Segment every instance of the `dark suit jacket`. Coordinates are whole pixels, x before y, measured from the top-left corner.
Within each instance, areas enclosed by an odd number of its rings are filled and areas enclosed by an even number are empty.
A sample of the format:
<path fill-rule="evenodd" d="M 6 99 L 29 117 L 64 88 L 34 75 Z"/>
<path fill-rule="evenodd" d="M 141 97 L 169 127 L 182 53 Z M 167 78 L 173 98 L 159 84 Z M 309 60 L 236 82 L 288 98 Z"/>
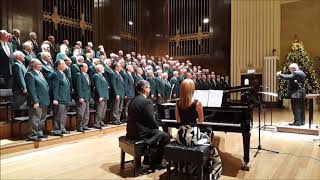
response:
<path fill-rule="evenodd" d="M 115 72 L 111 78 L 111 84 L 113 92 L 112 94 L 115 99 L 116 95 L 118 95 L 122 98 L 126 97 L 125 96 L 125 83 L 123 79 L 119 73 Z"/>
<path fill-rule="evenodd" d="M 109 88 L 108 90 L 109 85 L 107 81 L 104 76 L 100 75 L 101 74 L 96 73 L 93 78 L 93 80 L 95 88 L 95 100 L 99 100 L 100 97 L 102 97 L 105 101 L 109 99 Z"/>
<path fill-rule="evenodd" d="M 171 90 L 171 85 L 169 81 L 164 79 L 162 79 L 162 81 L 165 87 L 165 97 L 170 98 Z"/>
<path fill-rule="evenodd" d="M 128 98 L 133 98 L 135 95 L 135 84 L 133 74 L 132 72 L 131 77 L 126 71 L 125 76 L 126 76 L 125 80 L 126 96 L 130 97 Z"/>
<path fill-rule="evenodd" d="M 81 97 L 82 98 L 88 103 L 91 97 L 91 88 L 90 84 L 88 84 L 87 78 L 85 76 L 82 72 L 80 72 L 76 74 L 75 79 L 75 88 L 76 98 L 78 101 Z"/>
<path fill-rule="evenodd" d="M 24 61 L 25 67 L 28 67 L 30 63 L 31 60 L 37 58 L 35 54 L 32 52 L 33 53 L 29 53 L 23 50 L 22 52 L 24 53 L 25 57 L 25 63 Z"/>
<path fill-rule="evenodd" d="M 30 40 L 33 46 L 33 51 L 36 55 L 37 54 L 40 52 L 41 52 L 41 48 L 37 42 L 32 40 Z"/>
<path fill-rule="evenodd" d="M 143 95 L 139 94 L 133 98 L 129 106 L 128 111 L 127 132 L 126 136 L 130 139 L 147 139 L 149 135 L 153 135 L 153 130 L 157 129 L 158 131 L 159 127 L 155 118 L 154 113 L 153 103 L 148 99 L 143 96 Z"/>
<path fill-rule="evenodd" d="M 27 71 L 23 63 L 18 62 L 16 61 L 12 67 L 13 81 L 13 85 L 12 90 L 14 94 L 23 94 L 23 90 L 26 90 L 26 85 L 25 80 L 24 78 Z"/>
<path fill-rule="evenodd" d="M 157 95 L 157 89 L 155 79 L 150 77 L 147 77 L 147 80 L 150 84 L 150 95 L 158 96 Z"/>
<path fill-rule="evenodd" d="M 75 63 L 77 64 L 72 64 L 70 68 L 71 70 L 71 76 L 73 88 L 75 88 L 75 84 L 76 74 L 80 72 L 79 64 Z"/>
<path fill-rule="evenodd" d="M 52 90 L 53 98 L 51 99 L 56 100 L 60 103 L 58 104 L 64 104 L 68 105 L 71 101 L 70 88 L 70 83 L 67 77 L 64 73 L 57 70 L 52 74 L 51 78 Z"/>
<path fill-rule="evenodd" d="M 7 42 L 10 52 L 10 56 L 8 57 L 6 53 L 5 52 L 5 51 L 2 46 L 0 42 L 0 75 L 4 75 L 7 76 L 12 75 L 12 66 L 14 62 L 12 46 L 8 43 Z"/>
<path fill-rule="evenodd" d="M 23 47 L 22 49 L 22 42 L 20 38 L 20 44 L 19 42 L 13 35 L 12 45 L 13 51 L 17 50 L 22 51 Z"/>
<path fill-rule="evenodd" d="M 49 87 L 47 82 L 44 78 L 44 77 L 34 70 L 32 70 L 32 69 L 28 71 L 25 76 L 25 80 L 27 88 L 28 94 L 28 104 L 29 106 L 33 106 L 34 104 L 39 103 L 40 105 L 47 106 L 50 104 L 49 91 Z"/>
<path fill-rule="evenodd" d="M 306 96 L 305 88 L 304 87 L 305 74 L 303 71 L 299 70 L 298 71 L 294 71 L 292 74 L 286 75 L 280 74 L 279 78 L 286 80 L 288 80 L 288 94 L 289 98 L 305 98 Z M 296 80 L 297 82 L 294 81 Z"/>
<path fill-rule="evenodd" d="M 156 87 L 156 91 L 157 95 L 160 94 L 162 98 L 163 97 L 165 96 L 165 86 L 162 80 L 162 77 L 161 80 L 158 76 L 156 79 L 155 77 Z"/>
<path fill-rule="evenodd" d="M 170 83 L 172 87 L 174 85 L 173 91 L 172 94 L 176 94 L 177 97 L 179 97 L 179 92 L 180 88 L 179 90 L 180 84 L 179 80 L 175 77 L 173 77 L 170 79 Z"/>

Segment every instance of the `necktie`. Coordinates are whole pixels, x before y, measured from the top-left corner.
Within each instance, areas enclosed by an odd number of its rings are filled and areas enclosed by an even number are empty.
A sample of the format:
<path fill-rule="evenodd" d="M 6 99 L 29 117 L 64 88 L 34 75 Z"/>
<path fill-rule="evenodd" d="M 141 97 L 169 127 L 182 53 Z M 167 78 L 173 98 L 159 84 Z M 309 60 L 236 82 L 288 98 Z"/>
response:
<path fill-rule="evenodd" d="M 7 44 L 8 43 L 3 43 L 3 47 L 5 52 L 8 57 L 10 57 L 10 50 Z"/>
<path fill-rule="evenodd" d="M 87 73 L 85 73 L 85 76 L 87 80 L 88 84 L 89 86 L 90 84 L 90 79 Z"/>
<path fill-rule="evenodd" d="M 131 74 L 129 73 L 128 73 L 132 81 L 133 83 L 134 81 L 134 80 Z"/>
<path fill-rule="evenodd" d="M 118 74 L 121 80 L 124 82 L 122 77 L 120 73 L 118 71 Z"/>

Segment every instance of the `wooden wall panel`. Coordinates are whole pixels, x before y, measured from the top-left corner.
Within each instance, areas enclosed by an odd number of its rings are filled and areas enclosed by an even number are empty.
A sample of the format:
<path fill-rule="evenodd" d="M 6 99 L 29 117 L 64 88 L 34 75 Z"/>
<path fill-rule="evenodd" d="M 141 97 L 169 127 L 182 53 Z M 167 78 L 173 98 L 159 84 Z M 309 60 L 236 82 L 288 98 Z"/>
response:
<path fill-rule="evenodd" d="M 37 33 L 39 35 L 38 38 L 41 42 L 42 38 L 42 4 L 43 0 L 29 0 L 27 4 L 25 0 L 0 0 L 1 23 L 1 29 L 6 29 L 7 31 L 11 33 L 13 28 L 17 28 L 21 30 L 21 35 L 22 35 L 21 39 L 24 41 L 28 39 L 29 37 L 29 32 L 33 31 Z"/>
<path fill-rule="evenodd" d="M 240 1 L 236 0 L 231 0 L 231 23 L 232 27 L 231 34 L 231 85 L 236 86 L 241 84 L 241 75 L 248 67 L 256 69 L 258 73 L 262 73 L 263 60 L 265 56 L 272 56 L 272 49 L 276 49 L 278 55 L 280 52 L 280 0 L 259 0 L 261 1 L 244 0 Z"/>

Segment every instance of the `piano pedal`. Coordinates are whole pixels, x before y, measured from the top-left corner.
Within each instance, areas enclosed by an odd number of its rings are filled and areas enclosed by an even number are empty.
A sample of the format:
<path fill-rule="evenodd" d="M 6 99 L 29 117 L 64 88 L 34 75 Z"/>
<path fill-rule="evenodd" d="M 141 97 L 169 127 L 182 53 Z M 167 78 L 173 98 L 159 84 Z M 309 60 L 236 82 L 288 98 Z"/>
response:
<path fill-rule="evenodd" d="M 250 169 L 250 164 L 245 162 L 242 162 L 241 166 L 241 170 L 245 171 L 249 171 Z"/>

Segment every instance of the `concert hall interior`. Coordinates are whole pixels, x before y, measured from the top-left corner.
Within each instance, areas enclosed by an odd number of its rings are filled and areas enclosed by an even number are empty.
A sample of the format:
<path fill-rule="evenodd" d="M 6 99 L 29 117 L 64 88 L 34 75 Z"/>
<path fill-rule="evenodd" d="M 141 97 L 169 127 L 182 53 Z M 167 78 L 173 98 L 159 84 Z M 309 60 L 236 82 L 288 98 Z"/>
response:
<path fill-rule="evenodd" d="M 185 179 L 320 179 L 320 6 L 320 0 L 43 0 L 0 0 L 0 179 Z"/>

